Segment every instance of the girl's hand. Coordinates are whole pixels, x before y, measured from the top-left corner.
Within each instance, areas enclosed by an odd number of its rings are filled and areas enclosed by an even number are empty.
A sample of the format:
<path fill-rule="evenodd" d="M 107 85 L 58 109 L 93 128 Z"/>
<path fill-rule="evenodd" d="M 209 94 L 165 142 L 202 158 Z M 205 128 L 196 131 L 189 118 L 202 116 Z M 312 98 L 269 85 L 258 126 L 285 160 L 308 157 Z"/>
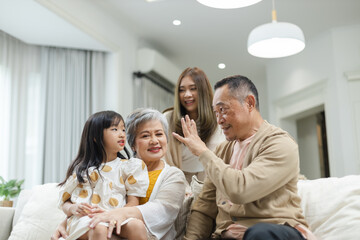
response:
<path fill-rule="evenodd" d="M 112 235 L 114 228 L 116 228 L 116 235 L 120 235 L 121 226 L 122 222 L 126 220 L 126 218 L 122 212 L 123 208 L 120 208 L 109 211 L 105 211 L 101 213 L 96 213 L 87 215 L 92 219 L 90 223 L 90 228 L 95 228 L 96 225 L 101 222 L 105 222 L 109 223 L 108 232 L 107 237 L 110 239 Z"/>
<path fill-rule="evenodd" d="M 93 208 L 90 204 L 86 203 L 80 203 L 78 204 L 72 204 L 69 209 L 72 215 L 78 216 L 79 217 L 86 216 L 90 213 L 91 213 L 92 208 Z"/>
<path fill-rule="evenodd" d="M 67 222 L 66 219 L 60 223 L 55 231 L 55 233 L 51 236 L 51 240 L 57 240 L 61 237 L 65 238 L 66 240 L 67 236 L 66 227 Z"/>
<path fill-rule="evenodd" d="M 106 212 L 107 210 L 100 208 L 102 207 L 96 206 L 92 206 L 92 208 L 89 214 L 87 215 L 92 214 L 94 214 Z"/>

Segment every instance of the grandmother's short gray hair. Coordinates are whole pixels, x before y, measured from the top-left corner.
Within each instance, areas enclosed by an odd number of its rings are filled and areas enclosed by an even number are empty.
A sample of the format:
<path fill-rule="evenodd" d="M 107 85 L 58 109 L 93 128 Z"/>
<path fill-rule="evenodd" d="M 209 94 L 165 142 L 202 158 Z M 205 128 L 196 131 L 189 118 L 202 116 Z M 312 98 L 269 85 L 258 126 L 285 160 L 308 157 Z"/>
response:
<path fill-rule="evenodd" d="M 168 139 L 168 123 L 165 116 L 157 110 L 150 108 L 139 108 L 135 110 L 131 113 L 131 114 L 127 116 L 126 122 L 126 126 L 127 138 L 129 146 L 133 149 L 135 142 L 137 131 L 140 125 L 146 122 L 153 120 L 158 120 L 160 121 L 162 125 L 167 139 Z"/>

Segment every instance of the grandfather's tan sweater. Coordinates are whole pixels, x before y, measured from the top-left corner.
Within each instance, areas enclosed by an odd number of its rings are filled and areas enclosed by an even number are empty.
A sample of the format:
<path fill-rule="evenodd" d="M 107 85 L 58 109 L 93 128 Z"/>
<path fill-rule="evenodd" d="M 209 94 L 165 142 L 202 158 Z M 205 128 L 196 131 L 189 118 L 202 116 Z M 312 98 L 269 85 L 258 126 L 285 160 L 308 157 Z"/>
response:
<path fill-rule="evenodd" d="M 209 237 L 214 231 L 217 236 L 232 223 L 237 223 L 249 227 L 260 222 L 295 225 L 300 224 L 307 226 L 300 205 L 300 198 L 297 193 L 297 185 L 299 170 L 299 158 L 297 145 L 287 132 L 264 121 L 252 140 L 245 155 L 242 170 L 234 169 L 228 165 L 231 158 L 235 141 L 230 142 L 226 141 L 217 147 L 215 153 L 208 150 L 200 155 L 200 160 L 204 166 L 208 177 L 205 181 L 203 189 L 192 209 L 185 239 L 192 240 Z"/>

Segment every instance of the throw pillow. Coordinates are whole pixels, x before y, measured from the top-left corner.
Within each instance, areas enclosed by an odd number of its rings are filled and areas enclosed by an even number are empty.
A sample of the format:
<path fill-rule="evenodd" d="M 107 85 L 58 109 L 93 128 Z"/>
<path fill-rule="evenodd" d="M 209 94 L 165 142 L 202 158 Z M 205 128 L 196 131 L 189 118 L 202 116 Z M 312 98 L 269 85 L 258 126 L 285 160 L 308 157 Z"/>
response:
<path fill-rule="evenodd" d="M 334 240 L 343 239 L 359 239 L 360 213 L 360 175 L 351 175 L 340 178 L 335 177 L 312 180 L 300 180 L 298 183 L 298 192 L 302 200 L 301 204 L 307 223 L 309 224 L 312 231 L 318 239 Z"/>
<path fill-rule="evenodd" d="M 18 221 L 14 227 L 12 232 L 8 240 L 49 240 L 51 236 L 60 222 L 65 219 L 65 215 L 57 206 L 58 199 L 59 195 L 59 190 L 56 186 L 56 183 L 50 183 L 42 185 L 34 187 L 33 192 L 27 203 L 25 205 L 22 211 Z"/>
<path fill-rule="evenodd" d="M 184 236 L 186 231 L 186 225 L 188 221 L 190 214 L 191 207 L 197 197 L 201 191 L 202 190 L 203 182 L 197 179 L 196 175 L 192 175 L 192 180 L 189 187 L 187 187 L 185 198 L 181 207 L 178 215 L 176 220 L 175 221 L 175 227 L 177 234 L 175 240 L 179 240 L 183 239 Z"/>

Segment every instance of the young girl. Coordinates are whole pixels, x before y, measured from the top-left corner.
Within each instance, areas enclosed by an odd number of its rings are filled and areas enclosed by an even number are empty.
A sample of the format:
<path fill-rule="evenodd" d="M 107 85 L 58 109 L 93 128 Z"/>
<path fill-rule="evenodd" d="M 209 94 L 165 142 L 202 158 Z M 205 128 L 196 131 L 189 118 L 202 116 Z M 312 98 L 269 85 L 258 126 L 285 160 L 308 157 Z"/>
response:
<path fill-rule="evenodd" d="M 62 188 L 60 194 L 59 205 L 68 217 L 67 224 L 68 240 L 77 239 L 107 239 L 108 226 L 115 226 L 116 222 L 99 224 L 95 229 L 90 229 L 89 224 L 91 220 L 87 215 L 90 213 L 103 211 L 126 206 L 134 206 L 139 204 L 139 197 L 145 197 L 149 182 L 147 169 L 145 164 L 142 160 L 135 158 L 126 159 L 119 151 L 124 150 L 129 157 L 129 153 L 125 147 L 126 138 L 124 121 L 120 114 L 112 111 L 104 111 L 96 113 L 89 117 L 84 127 L 81 139 L 78 155 L 68 168 L 65 180 L 59 184 Z M 145 226 L 140 224 L 126 224 L 130 221 L 138 221 L 135 219 L 127 219 L 122 227 L 138 233 L 137 239 L 144 239 L 148 235 Z"/>

